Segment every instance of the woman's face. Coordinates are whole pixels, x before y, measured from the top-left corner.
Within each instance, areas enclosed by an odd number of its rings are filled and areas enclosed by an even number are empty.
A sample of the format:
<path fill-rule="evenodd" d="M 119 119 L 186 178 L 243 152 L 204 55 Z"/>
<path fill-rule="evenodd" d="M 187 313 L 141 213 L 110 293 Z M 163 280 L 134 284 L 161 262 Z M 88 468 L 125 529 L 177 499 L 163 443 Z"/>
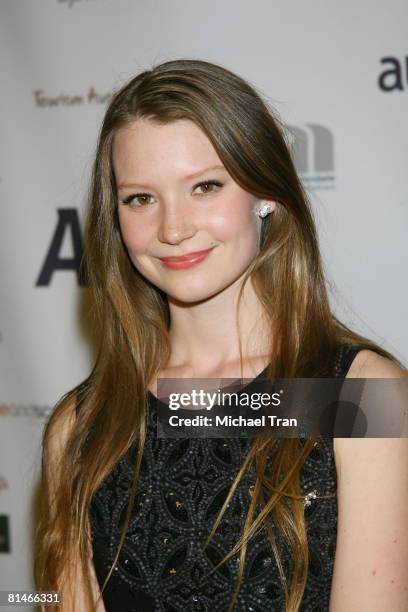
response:
<path fill-rule="evenodd" d="M 139 118 L 131 125 L 118 131 L 113 143 L 113 161 L 117 187 L 119 222 L 123 239 L 135 268 L 147 279 L 175 300 L 188 303 L 204 300 L 219 293 L 238 281 L 258 252 L 261 220 L 254 212 L 255 205 L 259 205 L 259 200 L 241 188 L 229 175 L 208 138 L 194 123 L 188 120 L 180 120 L 163 125 Z M 199 251 L 209 251 L 194 260 L 166 264 L 161 258 L 177 257 Z"/>

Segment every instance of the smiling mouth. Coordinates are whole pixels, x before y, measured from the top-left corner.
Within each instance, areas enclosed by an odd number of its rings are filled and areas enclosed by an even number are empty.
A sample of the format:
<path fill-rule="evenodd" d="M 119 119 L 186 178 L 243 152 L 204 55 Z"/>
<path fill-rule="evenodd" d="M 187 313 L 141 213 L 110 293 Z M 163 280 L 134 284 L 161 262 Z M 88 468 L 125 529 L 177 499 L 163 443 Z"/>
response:
<path fill-rule="evenodd" d="M 180 256 L 175 256 L 163 257 L 159 258 L 162 262 L 167 263 L 187 262 L 201 257 L 209 253 L 214 247 L 205 250 L 193 252 Z"/>
<path fill-rule="evenodd" d="M 198 264 L 207 258 L 210 253 L 215 247 L 210 247 L 212 248 L 206 250 L 189 253 L 183 256 L 175 257 L 167 257 L 159 258 L 163 266 L 175 270 L 180 270 L 189 268 L 194 266 Z"/>

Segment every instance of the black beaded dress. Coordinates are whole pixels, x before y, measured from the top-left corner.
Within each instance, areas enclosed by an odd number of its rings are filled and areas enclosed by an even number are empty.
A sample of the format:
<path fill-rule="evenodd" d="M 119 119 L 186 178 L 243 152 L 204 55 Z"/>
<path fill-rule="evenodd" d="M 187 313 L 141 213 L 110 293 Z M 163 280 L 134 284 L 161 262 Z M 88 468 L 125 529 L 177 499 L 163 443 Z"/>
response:
<path fill-rule="evenodd" d="M 155 398 L 151 393 L 147 435 L 134 509 L 118 562 L 103 593 L 106 612 L 226 612 L 233 594 L 239 561 L 237 554 L 211 572 L 239 539 L 248 502 L 248 482 L 243 478 L 210 544 L 203 551 L 203 545 L 248 449 L 249 438 L 157 439 Z M 336 472 L 332 438 L 324 437 L 312 450 L 301 471 L 301 485 L 305 498 L 305 516 L 310 558 L 308 579 L 300 611 L 305 612 L 323 612 L 328 610 L 336 544 L 337 522 Z M 126 512 L 136 448 L 132 446 L 94 494 L 90 509 L 90 520 L 93 542 L 93 561 L 100 588 L 113 562 Z M 284 611 L 284 598 L 278 571 L 265 529 L 248 543 L 243 579 L 235 608 L 237 612 Z M 337 351 L 332 376 L 344 378 L 359 347 L 341 345 Z M 279 549 L 286 570 L 290 560 L 283 544 Z M 278 531 L 275 535 L 279 546 L 280 539 Z M 266 369 L 254 379 L 262 378 Z"/>

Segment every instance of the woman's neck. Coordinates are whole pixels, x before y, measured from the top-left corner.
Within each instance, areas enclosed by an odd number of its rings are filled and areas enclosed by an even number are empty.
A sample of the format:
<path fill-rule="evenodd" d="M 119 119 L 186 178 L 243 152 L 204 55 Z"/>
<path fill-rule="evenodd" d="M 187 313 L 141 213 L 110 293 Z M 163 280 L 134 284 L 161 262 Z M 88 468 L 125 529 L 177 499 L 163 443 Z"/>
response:
<path fill-rule="evenodd" d="M 179 303 L 169 298 L 171 322 L 170 328 L 171 356 L 167 369 L 182 372 L 186 376 L 192 377 L 209 376 L 240 376 L 240 358 L 238 334 L 236 323 L 236 307 L 241 280 L 238 280 L 218 294 L 202 302 L 190 304 Z M 269 363 L 271 333 L 261 304 L 256 294 L 251 281 L 247 281 L 244 289 L 238 314 L 239 330 L 242 341 L 242 352 L 244 369 L 243 376 L 253 377 Z"/>

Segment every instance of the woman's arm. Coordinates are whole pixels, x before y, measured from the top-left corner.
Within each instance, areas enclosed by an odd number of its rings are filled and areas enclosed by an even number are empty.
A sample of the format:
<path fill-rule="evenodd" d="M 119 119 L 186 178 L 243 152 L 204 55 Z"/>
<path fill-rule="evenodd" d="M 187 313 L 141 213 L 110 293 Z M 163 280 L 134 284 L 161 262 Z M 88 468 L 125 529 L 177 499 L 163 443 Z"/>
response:
<path fill-rule="evenodd" d="M 85 586 L 83 574 L 78 567 L 74 569 L 75 579 L 69 584 L 65 584 L 61 589 L 63 593 L 63 610 L 79 612 L 102 612 L 106 612 L 102 597 L 98 600 L 100 593 L 99 587 L 93 564 L 90 558 L 88 563 L 91 579 L 93 598 L 93 602 L 97 602 L 90 611 L 85 594 Z"/>
<path fill-rule="evenodd" d="M 406 612 L 408 606 L 408 438 L 379 438 L 347 439 L 337 438 L 335 442 L 336 462 L 338 474 L 338 534 L 329 612 L 382 612 L 386 610 L 394 612 Z M 370 351 L 361 351 L 354 361 L 348 377 L 375 378 L 400 378 L 408 375 L 390 361 Z"/>
<path fill-rule="evenodd" d="M 71 561 L 69 574 L 64 583 L 59 585 L 59 590 L 63 595 L 63 600 L 61 608 L 61 612 L 106 612 L 102 597 L 98 600 L 100 591 L 92 559 L 92 550 L 89 544 L 88 566 L 90 574 L 93 605 L 91 609 L 87 601 L 84 575 L 79 563 Z M 65 446 L 76 420 L 75 402 L 71 400 L 66 400 L 63 407 L 58 416 L 51 424 L 44 451 L 46 462 L 47 481 L 49 489 L 48 493 L 51 499 L 58 487 L 58 466 Z"/>

